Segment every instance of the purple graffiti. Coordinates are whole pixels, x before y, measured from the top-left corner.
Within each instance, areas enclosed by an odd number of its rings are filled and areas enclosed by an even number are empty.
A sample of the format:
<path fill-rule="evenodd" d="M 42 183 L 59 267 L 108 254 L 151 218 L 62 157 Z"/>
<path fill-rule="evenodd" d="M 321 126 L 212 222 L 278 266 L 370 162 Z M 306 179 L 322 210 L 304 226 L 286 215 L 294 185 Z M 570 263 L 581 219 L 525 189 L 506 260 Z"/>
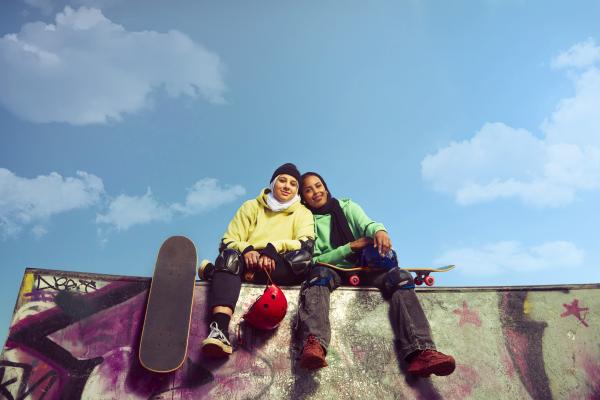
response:
<path fill-rule="evenodd" d="M 36 289 L 28 293 L 25 293 L 24 296 L 28 298 L 32 301 L 45 302 L 50 302 L 54 301 L 55 293 L 53 292 L 47 292 L 42 290 L 38 290 Z"/>
<path fill-rule="evenodd" d="M 53 368 L 58 376 L 59 382 L 57 390 L 65 398 L 79 398 L 90 373 L 98 365 L 104 361 L 102 357 L 81 360 L 73 356 L 68 350 L 51 340 L 48 336 L 100 311 L 121 303 L 130 298 L 148 289 L 148 282 L 115 282 L 102 289 L 86 295 L 74 295 L 66 291 L 58 293 L 55 299 L 58 306 L 48 310 L 21 320 L 11 328 L 6 344 L 6 348 L 17 348 L 44 361 Z"/>

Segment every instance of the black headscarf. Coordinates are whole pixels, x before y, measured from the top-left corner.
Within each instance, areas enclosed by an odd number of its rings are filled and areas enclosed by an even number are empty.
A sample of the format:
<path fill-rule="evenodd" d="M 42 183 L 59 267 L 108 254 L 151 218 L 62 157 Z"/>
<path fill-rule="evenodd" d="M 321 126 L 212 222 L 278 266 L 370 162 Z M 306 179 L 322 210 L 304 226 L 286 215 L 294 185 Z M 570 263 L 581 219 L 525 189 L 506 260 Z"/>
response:
<path fill-rule="evenodd" d="M 345 215 L 342 210 L 338 200 L 332 197 L 326 183 L 322 177 L 315 172 L 305 172 L 301 178 L 301 194 L 303 195 L 302 186 L 305 178 L 309 176 L 316 176 L 321 181 L 328 193 L 327 201 L 321 208 L 313 208 L 308 205 L 304 199 L 302 199 L 302 203 L 313 212 L 311 213 L 318 215 L 331 215 L 331 227 L 330 240 L 333 247 L 336 248 L 344 245 L 355 240 Z M 346 258 L 351 261 L 352 256 Z"/>

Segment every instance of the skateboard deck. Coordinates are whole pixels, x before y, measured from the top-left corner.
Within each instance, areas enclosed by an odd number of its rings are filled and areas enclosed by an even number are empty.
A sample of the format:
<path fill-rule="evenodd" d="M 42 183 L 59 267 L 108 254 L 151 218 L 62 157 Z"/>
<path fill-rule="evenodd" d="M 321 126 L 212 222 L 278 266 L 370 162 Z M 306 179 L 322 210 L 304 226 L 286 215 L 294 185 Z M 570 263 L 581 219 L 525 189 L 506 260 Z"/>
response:
<path fill-rule="evenodd" d="M 428 286 L 434 285 L 435 281 L 434 277 L 429 274 L 436 272 L 447 272 L 453 269 L 456 265 L 449 265 L 437 268 L 427 267 L 400 267 L 403 269 L 411 272 L 415 274 L 414 281 L 416 285 L 421 285 L 424 283 Z M 344 267 L 320 262 L 316 264 L 328 267 L 340 272 L 347 277 L 348 283 L 353 286 L 357 286 L 360 282 L 360 274 L 368 273 L 373 271 L 382 270 L 378 268 L 363 266 Z"/>
<path fill-rule="evenodd" d="M 186 356 L 193 301 L 197 258 L 195 247 L 192 241 L 183 236 L 174 236 L 167 239 L 162 245 L 159 251 L 150 288 L 139 350 L 139 359 L 142 366 L 150 371 L 164 373 L 174 371 L 182 365 Z"/>

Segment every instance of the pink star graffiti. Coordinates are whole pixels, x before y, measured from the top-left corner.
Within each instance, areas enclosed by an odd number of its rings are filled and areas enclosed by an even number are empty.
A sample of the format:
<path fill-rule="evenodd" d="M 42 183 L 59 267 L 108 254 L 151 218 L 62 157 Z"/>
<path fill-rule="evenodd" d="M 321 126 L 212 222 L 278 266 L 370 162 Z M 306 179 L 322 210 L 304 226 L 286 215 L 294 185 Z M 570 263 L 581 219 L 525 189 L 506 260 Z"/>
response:
<path fill-rule="evenodd" d="M 575 316 L 584 326 L 589 327 L 589 326 L 585 320 L 589 308 L 585 307 L 586 308 L 579 308 L 579 299 L 574 299 L 571 304 L 563 304 L 566 310 L 560 314 L 561 317 L 565 317 L 571 315 Z M 583 319 L 581 314 L 582 310 L 584 313 Z"/>
<path fill-rule="evenodd" d="M 468 323 L 472 324 L 478 327 L 482 326 L 481 325 L 481 321 L 477 312 L 469 309 L 466 301 L 463 301 L 462 309 L 457 309 L 453 310 L 453 313 L 460 316 L 459 325 L 461 327 Z"/>

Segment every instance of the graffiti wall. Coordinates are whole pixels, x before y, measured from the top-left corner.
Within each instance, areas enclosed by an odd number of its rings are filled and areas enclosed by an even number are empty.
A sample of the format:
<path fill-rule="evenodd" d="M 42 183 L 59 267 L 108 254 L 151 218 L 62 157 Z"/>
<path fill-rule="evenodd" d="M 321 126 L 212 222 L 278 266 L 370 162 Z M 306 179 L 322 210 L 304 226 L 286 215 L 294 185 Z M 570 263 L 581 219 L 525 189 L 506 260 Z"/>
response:
<path fill-rule="evenodd" d="M 456 357 L 458 370 L 451 376 L 414 379 L 404 374 L 405 364 L 398 358 L 389 321 L 387 304 L 376 289 L 340 288 L 332 296 L 332 341 L 328 356 L 329 367 L 314 374 L 298 368 L 299 346 L 293 338 L 293 327 L 298 298 L 298 287 L 284 289 L 289 302 L 288 316 L 276 332 L 264 333 L 247 327 L 238 319 L 262 291 L 260 286 L 244 286 L 231 327 L 231 337 L 236 349 L 228 361 L 212 361 L 201 358 L 199 345 L 208 330 L 205 322 L 207 285 L 198 283 L 196 287 L 188 357 L 182 368 L 171 374 L 154 374 L 139 366 L 137 350 L 150 280 L 146 278 L 122 277 L 30 269 L 25 273 L 9 334 L 0 359 L 0 399 L 187 399 L 210 398 L 221 399 L 284 398 L 317 399 L 340 398 L 393 399 L 458 399 L 469 398 L 600 399 L 600 285 L 580 285 L 568 287 L 421 289 L 418 294 L 431 325 L 434 338 L 439 349 Z"/>

